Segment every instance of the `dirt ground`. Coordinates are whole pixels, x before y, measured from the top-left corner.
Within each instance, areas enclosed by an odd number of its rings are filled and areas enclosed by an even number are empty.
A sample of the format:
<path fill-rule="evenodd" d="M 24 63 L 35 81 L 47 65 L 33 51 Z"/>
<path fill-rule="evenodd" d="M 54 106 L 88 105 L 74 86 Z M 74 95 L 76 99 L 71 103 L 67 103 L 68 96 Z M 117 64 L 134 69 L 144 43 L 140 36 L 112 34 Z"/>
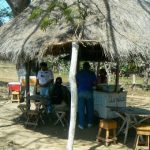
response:
<path fill-rule="evenodd" d="M 40 125 L 35 129 L 31 127 L 26 128 L 20 120 L 19 117 L 21 115 L 21 111 L 17 107 L 18 103 L 12 103 L 8 97 L 7 88 L 7 83 L 11 81 L 16 81 L 17 79 L 14 65 L 8 64 L 6 69 L 0 64 L 1 69 L 0 76 L 0 150 L 65 150 L 67 141 L 68 131 L 68 126 L 62 127 L 61 124 L 55 125 L 53 121 L 50 121 L 44 125 Z M 118 144 L 112 144 L 108 147 L 104 147 L 104 143 L 100 143 L 96 142 L 96 137 L 98 129 L 98 125 L 99 119 L 95 118 L 95 122 L 93 127 L 82 130 L 76 128 L 75 138 L 74 145 L 74 150 L 115 150 L 113 149 L 120 150 L 126 150 L 133 149 L 133 145 L 135 136 L 135 131 L 132 129 L 129 133 L 126 146 L 123 143 L 123 134 L 118 136 Z M 139 98 L 131 97 L 127 99 L 127 104 L 133 106 L 150 107 L 150 97 L 141 99 Z"/>
<path fill-rule="evenodd" d="M 26 128 L 18 118 L 19 117 L 21 113 L 17 107 L 18 103 L 11 103 L 10 100 L 9 100 L 4 99 L 0 101 L 0 150 L 49 150 L 47 149 L 54 150 L 65 150 L 67 141 L 68 130 L 68 126 L 64 127 L 63 127 L 59 124 L 55 126 L 53 122 L 51 121 L 45 125 L 40 124 L 35 130 L 32 126 Z M 125 149 L 132 149 L 131 145 L 132 146 L 134 138 L 129 138 L 128 140 L 128 144 L 123 146 L 122 141 L 123 137 L 122 136 L 118 137 L 119 141 L 116 145 L 111 145 L 107 148 L 105 147 L 103 143 L 99 143 L 95 141 L 97 132 L 98 130 L 98 122 L 96 119 L 93 128 L 88 128 L 84 130 L 79 130 L 81 129 L 76 128 L 75 140 L 74 145 L 74 149 L 77 150 L 81 149 L 82 150 L 90 150 L 111 149 L 109 150 L 116 149 L 120 150 Z"/>

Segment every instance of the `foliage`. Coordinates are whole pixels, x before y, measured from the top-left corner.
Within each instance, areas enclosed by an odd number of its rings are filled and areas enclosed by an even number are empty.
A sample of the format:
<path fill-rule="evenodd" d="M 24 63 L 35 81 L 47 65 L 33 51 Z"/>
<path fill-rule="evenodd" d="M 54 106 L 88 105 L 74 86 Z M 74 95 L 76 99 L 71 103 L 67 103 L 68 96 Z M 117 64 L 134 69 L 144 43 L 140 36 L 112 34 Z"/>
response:
<path fill-rule="evenodd" d="M 32 14 L 29 18 L 29 20 L 35 19 L 39 16 L 41 15 L 42 11 L 42 9 L 38 7 L 36 7 L 32 12 Z"/>
<path fill-rule="evenodd" d="M 52 57 L 48 56 L 45 61 L 49 62 L 48 63 L 49 68 L 53 68 L 53 71 L 56 73 L 61 73 L 68 74 L 70 66 L 70 62 L 64 60 L 59 58 L 60 57 Z"/>
<path fill-rule="evenodd" d="M 29 19 L 29 20 L 36 19 L 43 16 L 41 23 L 41 28 L 42 30 L 46 30 L 46 28 L 52 24 L 56 24 L 63 18 L 64 18 L 66 22 L 71 24 L 73 28 L 78 29 L 83 27 L 84 21 L 88 15 L 87 10 L 87 6 L 84 4 L 79 0 L 69 5 L 66 3 L 58 0 L 54 0 L 50 2 L 47 8 L 47 9 L 40 8 L 38 7 L 33 10 Z M 45 17 L 44 15 L 45 13 Z"/>
<path fill-rule="evenodd" d="M 121 64 L 120 69 L 122 73 L 127 74 L 134 73 L 138 73 L 140 69 L 140 68 L 139 64 L 137 64 L 134 62 L 129 62 L 125 64 Z"/>

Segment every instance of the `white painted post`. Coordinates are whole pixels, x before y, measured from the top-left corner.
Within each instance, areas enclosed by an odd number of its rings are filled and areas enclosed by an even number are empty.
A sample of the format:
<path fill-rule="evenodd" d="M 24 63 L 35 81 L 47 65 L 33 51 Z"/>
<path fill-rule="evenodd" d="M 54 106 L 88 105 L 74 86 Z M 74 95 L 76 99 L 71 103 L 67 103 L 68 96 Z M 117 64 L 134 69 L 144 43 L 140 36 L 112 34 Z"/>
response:
<path fill-rule="evenodd" d="M 75 75 L 76 75 L 77 64 L 78 56 L 78 52 L 79 46 L 77 42 L 72 42 L 72 51 L 71 62 L 69 75 L 69 79 L 71 90 L 71 108 L 70 123 L 68 136 L 67 149 L 68 150 L 73 150 L 74 139 L 75 131 L 76 122 L 77 108 L 77 88 Z"/>
<path fill-rule="evenodd" d="M 131 76 L 133 77 L 132 80 L 133 78 L 132 83 L 134 86 L 136 83 L 136 75 L 134 74 Z"/>

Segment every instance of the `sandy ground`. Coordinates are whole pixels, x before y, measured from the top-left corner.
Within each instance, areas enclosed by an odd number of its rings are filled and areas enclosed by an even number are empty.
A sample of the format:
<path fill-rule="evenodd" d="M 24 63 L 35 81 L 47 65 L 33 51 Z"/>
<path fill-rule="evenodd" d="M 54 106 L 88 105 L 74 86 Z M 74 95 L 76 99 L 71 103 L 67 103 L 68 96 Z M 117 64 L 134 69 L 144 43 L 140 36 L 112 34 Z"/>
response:
<path fill-rule="evenodd" d="M 18 80 L 15 71 L 15 66 L 10 64 L 6 65 L 6 69 L 3 64 L 0 64 L 1 71 L 0 74 L 0 150 L 65 150 L 67 141 L 68 133 L 68 127 L 63 127 L 59 124 L 55 126 L 53 121 L 51 121 L 45 125 L 40 125 L 35 129 L 31 127 L 26 128 L 18 118 L 21 113 L 17 107 L 18 103 L 12 103 L 8 97 L 6 88 L 7 82 L 14 81 Z M 98 129 L 98 125 L 99 119 L 95 118 L 95 123 L 93 127 L 82 130 L 76 128 L 76 131 L 74 145 L 74 150 L 126 150 L 133 149 L 133 145 L 135 136 L 135 131 L 132 129 L 129 133 L 128 139 L 126 145 L 122 144 L 123 142 L 123 134 L 118 137 L 118 144 L 112 144 L 108 147 L 104 147 L 104 143 L 100 143 L 96 142 L 96 137 Z M 133 106 L 150 107 L 150 98 L 145 99 L 127 98 L 127 104 Z"/>
<path fill-rule="evenodd" d="M 68 127 L 63 127 L 59 124 L 55 126 L 52 121 L 50 122 L 45 125 L 40 125 L 35 129 L 32 128 L 34 127 L 30 127 L 26 128 L 18 119 L 19 114 L 20 116 L 20 112 L 17 107 L 18 103 L 11 103 L 10 100 L 4 100 L 0 102 L 0 150 L 49 150 L 47 149 L 54 150 L 65 150 L 67 141 Z M 104 146 L 104 143 L 100 144 L 95 141 L 98 128 L 98 124 L 96 121 L 94 125 L 92 128 L 83 130 L 76 128 L 75 140 L 74 145 L 74 149 L 77 150 L 81 149 L 82 150 L 90 150 L 111 149 L 109 150 L 116 149 L 120 150 L 125 149 L 132 149 L 129 144 L 126 146 L 121 143 L 121 141 L 119 142 L 115 145 L 111 144 L 108 148 Z M 133 143 L 133 139 L 129 139 L 128 143 Z M 122 138 L 121 136 L 120 139 Z"/>

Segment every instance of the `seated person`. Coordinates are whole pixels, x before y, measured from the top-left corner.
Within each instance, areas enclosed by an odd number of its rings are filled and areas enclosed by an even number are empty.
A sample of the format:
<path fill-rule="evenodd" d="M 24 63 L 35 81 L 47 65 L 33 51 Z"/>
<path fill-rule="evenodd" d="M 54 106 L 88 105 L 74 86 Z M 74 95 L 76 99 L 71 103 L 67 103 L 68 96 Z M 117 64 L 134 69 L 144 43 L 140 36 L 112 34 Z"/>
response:
<path fill-rule="evenodd" d="M 61 77 L 57 77 L 54 84 L 51 89 L 50 94 L 50 96 L 51 104 L 55 106 L 55 109 L 59 109 L 66 110 L 64 109 L 69 110 L 70 108 L 70 98 L 71 100 L 70 91 L 66 88 L 68 87 L 63 86 L 62 83 L 62 79 Z"/>
<path fill-rule="evenodd" d="M 106 83 L 107 85 L 108 82 L 107 77 L 107 73 L 105 69 L 103 67 L 102 70 L 101 68 L 97 77 L 97 83 L 100 84 L 105 84 Z"/>

